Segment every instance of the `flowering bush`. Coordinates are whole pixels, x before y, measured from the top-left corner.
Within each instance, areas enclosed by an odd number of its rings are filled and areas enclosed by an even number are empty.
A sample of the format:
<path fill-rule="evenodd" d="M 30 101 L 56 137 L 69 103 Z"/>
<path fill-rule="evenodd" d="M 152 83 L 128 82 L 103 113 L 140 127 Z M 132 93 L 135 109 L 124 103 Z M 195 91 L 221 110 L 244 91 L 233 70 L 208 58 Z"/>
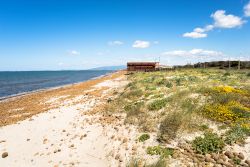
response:
<path fill-rule="evenodd" d="M 230 86 L 216 86 L 218 87 L 214 87 L 213 90 L 219 93 L 233 93 L 246 94 L 246 91 L 239 89 L 234 88 Z"/>
<path fill-rule="evenodd" d="M 207 90 L 210 98 L 208 100 L 208 104 L 205 105 L 202 110 L 204 115 L 208 117 L 217 121 L 231 123 L 231 125 L 239 124 L 243 127 L 249 129 L 250 129 L 250 108 L 246 99 L 248 99 L 249 94 L 250 93 L 245 90 L 239 89 L 234 88 L 230 86 L 219 86 L 208 89 Z"/>
<path fill-rule="evenodd" d="M 243 123 L 244 121 L 245 126 L 249 126 L 250 127 L 249 123 L 250 113 L 250 108 L 244 106 L 238 102 L 234 101 L 231 101 L 225 104 L 213 104 L 205 105 L 204 110 L 203 110 L 205 115 L 209 117 L 218 121 L 224 122 L 239 123 Z"/>

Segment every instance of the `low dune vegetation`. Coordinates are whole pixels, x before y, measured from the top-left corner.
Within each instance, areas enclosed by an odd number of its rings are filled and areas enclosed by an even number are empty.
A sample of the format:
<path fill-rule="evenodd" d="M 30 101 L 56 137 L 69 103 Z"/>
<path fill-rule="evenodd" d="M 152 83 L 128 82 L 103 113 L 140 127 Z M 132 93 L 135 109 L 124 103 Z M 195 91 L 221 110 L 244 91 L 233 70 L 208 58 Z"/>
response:
<path fill-rule="evenodd" d="M 249 71 L 233 70 L 228 71 L 216 69 L 179 69 L 181 70 L 140 73 L 135 73 L 127 76 L 129 83 L 123 92 L 110 102 L 106 108 L 106 112 L 110 114 L 115 113 L 126 113 L 126 124 L 136 125 L 144 135 L 138 140 L 143 141 L 149 138 L 152 134 L 156 134 L 155 140 L 159 143 L 144 149 L 149 155 L 158 154 L 158 158 L 159 163 L 155 162 L 155 166 L 163 166 L 167 164 L 171 166 L 171 158 L 187 166 L 197 164 L 202 166 L 209 165 L 246 166 L 250 165 L 249 144 L 245 147 L 245 142 L 250 134 L 250 82 Z M 136 166 L 138 160 L 142 165 L 147 166 L 146 160 L 141 157 L 136 157 L 140 159 L 129 162 L 128 166 Z M 236 146 L 242 149 L 235 149 Z"/>

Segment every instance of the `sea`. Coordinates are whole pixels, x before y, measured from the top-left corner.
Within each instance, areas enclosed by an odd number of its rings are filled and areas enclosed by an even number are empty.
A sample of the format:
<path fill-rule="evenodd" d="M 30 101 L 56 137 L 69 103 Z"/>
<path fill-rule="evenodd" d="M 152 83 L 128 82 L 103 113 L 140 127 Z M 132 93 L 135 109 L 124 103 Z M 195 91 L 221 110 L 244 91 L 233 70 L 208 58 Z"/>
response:
<path fill-rule="evenodd" d="M 78 71 L 26 71 L 4 72 L 0 72 L 0 100 L 19 95 L 34 91 L 42 90 L 44 89 L 62 86 L 65 85 L 77 83 L 85 81 L 108 74 L 114 71 L 106 70 L 80 70 Z"/>

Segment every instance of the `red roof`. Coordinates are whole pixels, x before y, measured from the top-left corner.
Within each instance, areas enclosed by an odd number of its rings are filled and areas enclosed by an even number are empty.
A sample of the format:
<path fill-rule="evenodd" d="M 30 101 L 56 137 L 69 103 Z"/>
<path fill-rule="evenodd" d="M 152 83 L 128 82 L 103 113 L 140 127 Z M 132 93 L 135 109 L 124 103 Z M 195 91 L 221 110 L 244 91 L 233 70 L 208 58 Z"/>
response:
<path fill-rule="evenodd" d="M 154 66 L 158 64 L 158 62 L 127 62 L 127 65 L 130 66 Z"/>

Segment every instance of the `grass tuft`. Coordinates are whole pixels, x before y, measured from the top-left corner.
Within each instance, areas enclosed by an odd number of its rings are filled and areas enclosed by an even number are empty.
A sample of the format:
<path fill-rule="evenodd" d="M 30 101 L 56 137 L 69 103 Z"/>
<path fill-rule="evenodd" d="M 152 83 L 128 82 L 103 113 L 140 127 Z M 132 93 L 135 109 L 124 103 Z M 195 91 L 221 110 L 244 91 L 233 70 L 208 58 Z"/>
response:
<path fill-rule="evenodd" d="M 150 135 L 148 134 L 143 134 L 139 137 L 139 141 L 142 142 L 143 142 L 149 139 L 150 137 Z"/>

